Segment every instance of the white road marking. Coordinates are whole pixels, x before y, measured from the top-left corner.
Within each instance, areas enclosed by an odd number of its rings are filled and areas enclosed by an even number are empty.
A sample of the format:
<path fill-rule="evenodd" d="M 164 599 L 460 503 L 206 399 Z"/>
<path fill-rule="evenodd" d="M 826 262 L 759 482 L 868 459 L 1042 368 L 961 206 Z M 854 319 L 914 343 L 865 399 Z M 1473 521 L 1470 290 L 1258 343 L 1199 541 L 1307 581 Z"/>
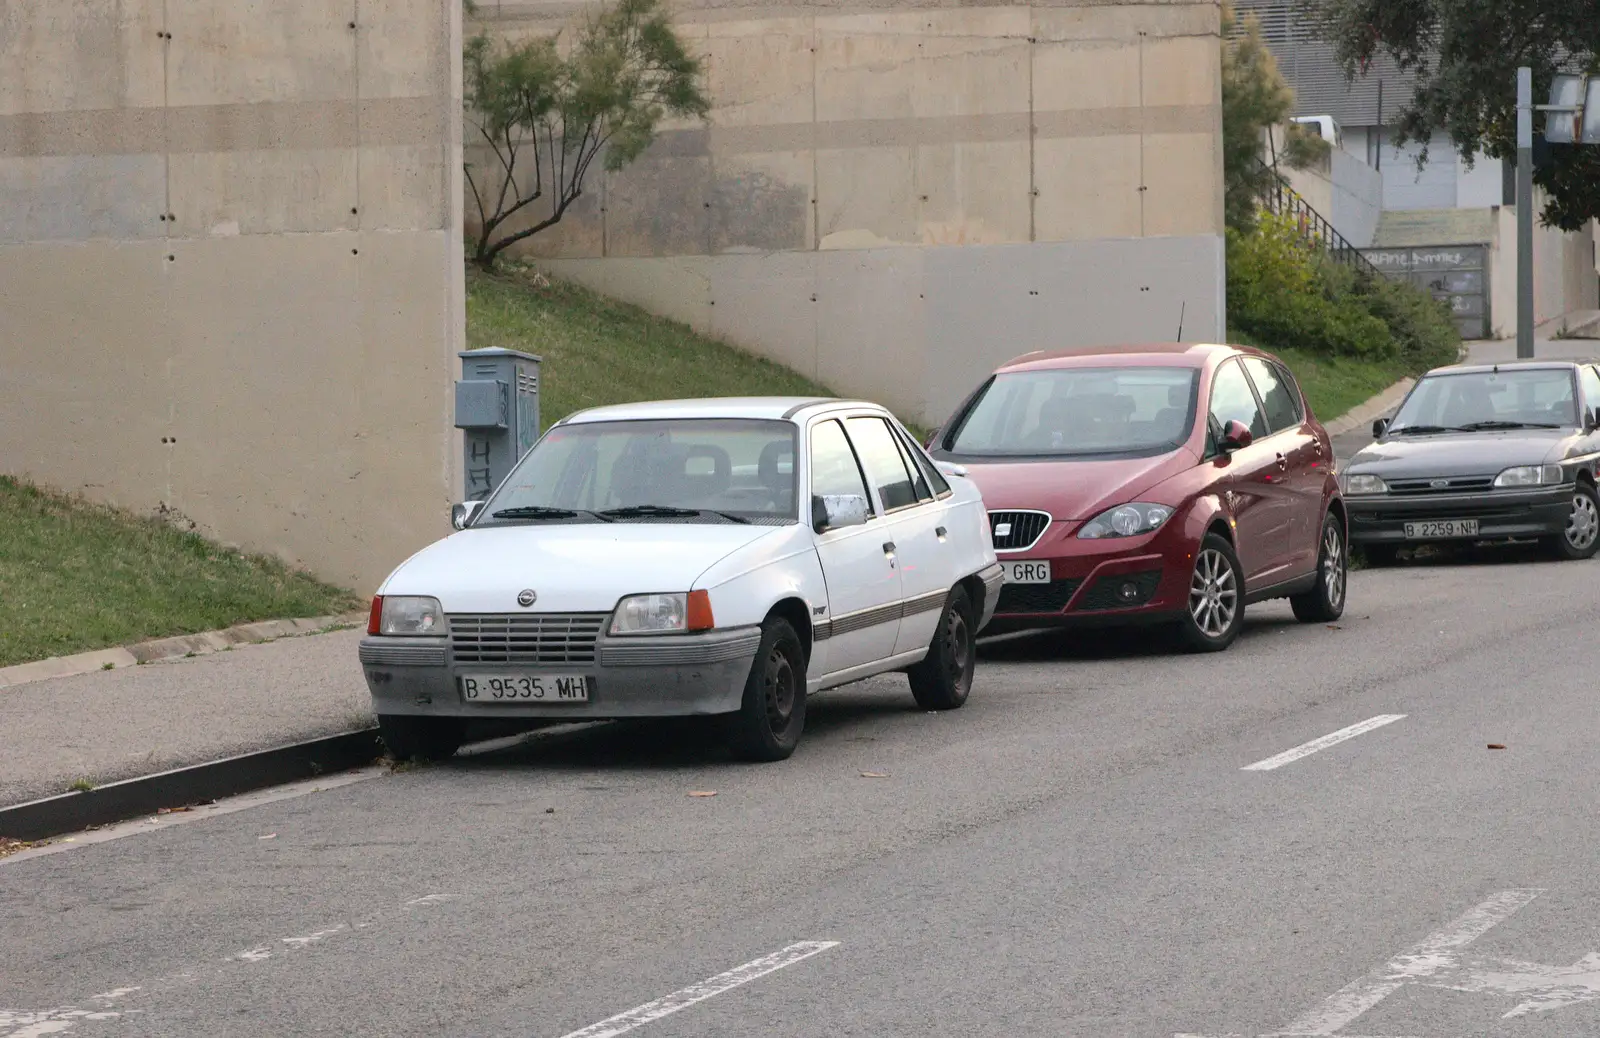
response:
<path fill-rule="evenodd" d="M 838 941 L 805 941 L 793 944 L 777 952 L 752 961 L 564 1036 L 562 1038 L 612 1038 L 787 967 L 838 945 Z"/>
<path fill-rule="evenodd" d="M 315 932 L 304 936 L 280 938 L 281 943 L 298 948 L 303 948 L 309 945 L 341 932 L 348 928 L 346 924 L 341 924 L 332 928 Z"/>
<path fill-rule="evenodd" d="M 1408 715 L 1386 714 L 1379 715 L 1302 744 L 1284 752 L 1241 768 L 1247 771 L 1270 771 L 1357 736 L 1405 718 Z"/>
<path fill-rule="evenodd" d="M 338 935 L 380 926 L 410 912 L 414 908 L 436 905 L 455 900 L 462 895 L 445 893 L 422 896 L 354 923 L 347 922 L 301 936 L 281 937 L 283 955 L 276 957 L 270 944 L 259 944 L 213 963 L 204 970 L 189 968 L 135 985 L 120 987 L 90 997 L 86 1001 L 100 1004 L 95 1008 L 87 1009 L 72 1005 L 31 1012 L 0 1008 L 0 1038 L 38 1038 L 70 1032 L 83 1021 L 105 1021 L 149 1011 L 144 1009 L 110 1010 L 117 1000 L 138 993 L 145 1002 L 176 990 L 223 979 L 250 965 L 270 960 L 291 961 L 303 954 L 315 954 L 306 950 Z"/>
<path fill-rule="evenodd" d="M 1463 955 L 1464 949 L 1544 892 L 1536 889 L 1514 889 L 1497 893 L 1405 952 L 1394 957 L 1379 970 L 1343 988 L 1278 1031 L 1259 1038 L 1321 1038 L 1333 1036 L 1401 988 L 1410 985 L 1513 997 L 1519 1001 L 1501 1018 L 1510 1018 L 1600 998 L 1600 953 L 1587 955 L 1572 967 L 1554 967 L 1520 961 Z M 1247 1038 L 1241 1035 L 1217 1035 L 1177 1034 L 1173 1038 Z"/>

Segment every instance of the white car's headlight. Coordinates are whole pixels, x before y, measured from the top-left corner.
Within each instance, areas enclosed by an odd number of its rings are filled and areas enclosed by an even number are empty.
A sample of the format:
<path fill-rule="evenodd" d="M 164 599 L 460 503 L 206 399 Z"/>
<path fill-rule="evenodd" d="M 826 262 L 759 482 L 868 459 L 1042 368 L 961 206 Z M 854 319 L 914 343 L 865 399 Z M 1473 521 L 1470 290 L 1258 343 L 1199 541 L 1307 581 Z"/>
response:
<path fill-rule="evenodd" d="M 368 634 L 400 636 L 446 636 L 446 626 L 440 602 L 435 598 L 418 596 L 382 596 L 374 599 L 368 626 Z"/>
<path fill-rule="evenodd" d="M 1136 536 L 1156 530 L 1172 515 L 1173 509 L 1165 505 L 1144 503 L 1131 503 L 1107 510 L 1089 521 L 1078 533 L 1080 538 L 1092 539 Z"/>
<path fill-rule="evenodd" d="M 1351 496 L 1383 494 L 1388 492 L 1388 486 L 1379 476 L 1364 474 L 1353 474 L 1346 477 L 1345 482 L 1344 493 Z"/>
<path fill-rule="evenodd" d="M 708 593 L 702 590 L 688 593 L 659 593 L 628 596 L 618 603 L 609 630 L 610 635 L 634 635 L 680 633 L 709 629 L 714 626 Z"/>
<path fill-rule="evenodd" d="M 1564 480 L 1562 467 L 1558 465 L 1545 465 L 1543 466 L 1520 466 L 1509 468 L 1501 472 L 1494 480 L 1494 487 L 1523 487 L 1561 484 Z"/>

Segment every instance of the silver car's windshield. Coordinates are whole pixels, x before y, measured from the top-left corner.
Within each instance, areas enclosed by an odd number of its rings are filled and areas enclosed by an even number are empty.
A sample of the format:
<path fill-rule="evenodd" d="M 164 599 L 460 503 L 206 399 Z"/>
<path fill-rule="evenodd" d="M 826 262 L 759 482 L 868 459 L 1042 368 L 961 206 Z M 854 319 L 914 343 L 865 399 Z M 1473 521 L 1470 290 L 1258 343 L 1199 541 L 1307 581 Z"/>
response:
<path fill-rule="evenodd" d="M 565 522 L 796 523 L 795 426 L 787 421 L 732 419 L 661 419 L 581 423 L 555 427 L 529 452 L 479 512 L 472 526 Z"/>
<path fill-rule="evenodd" d="M 1186 367 L 1129 366 L 1008 372 L 997 375 L 968 413 L 948 445 L 951 455 L 1003 456 L 1137 455 L 1170 450 L 1187 438 L 1195 418 L 1197 369 Z"/>
<path fill-rule="evenodd" d="M 1436 374 L 1422 379 L 1396 415 L 1388 430 L 1392 434 L 1508 428 L 1564 427 L 1577 425 L 1576 395 L 1572 370 L 1565 367 Z"/>

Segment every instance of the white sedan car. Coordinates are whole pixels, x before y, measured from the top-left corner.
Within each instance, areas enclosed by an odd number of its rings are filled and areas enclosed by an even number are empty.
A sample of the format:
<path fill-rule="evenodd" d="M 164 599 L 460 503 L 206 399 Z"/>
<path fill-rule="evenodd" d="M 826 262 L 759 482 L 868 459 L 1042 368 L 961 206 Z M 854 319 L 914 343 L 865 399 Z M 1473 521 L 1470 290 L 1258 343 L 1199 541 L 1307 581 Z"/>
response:
<path fill-rule="evenodd" d="M 968 697 L 975 664 L 974 636 L 990 619 L 1002 578 L 979 491 L 956 467 L 942 471 L 884 408 L 868 403 L 817 399 L 751 398 L 640 403 L 583 411 L 552 427 L 486 500 L 456 507 L 458 531 L 403 562 L 380 587 L 359 652 L 384 740 L 396 758 L 449 756 L 461 744 L 468 719 L 536 720 L 721 715 L 730 743 L 744 758 L 779 761 L 793 753 L 803 730 L 808 694 L 888 671 L 906 671 L 916 703 L 929 710 L 957 709 Z"/>

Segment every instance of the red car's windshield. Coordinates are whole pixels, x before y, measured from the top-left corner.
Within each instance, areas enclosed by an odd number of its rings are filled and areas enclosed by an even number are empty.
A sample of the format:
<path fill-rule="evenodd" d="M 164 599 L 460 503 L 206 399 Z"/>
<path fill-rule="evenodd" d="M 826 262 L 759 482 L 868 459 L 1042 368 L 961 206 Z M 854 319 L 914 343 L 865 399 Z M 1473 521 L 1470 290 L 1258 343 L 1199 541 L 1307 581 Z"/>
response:
<path fill-rule="evenodd" d="M 1194 420 L 1198 371 L 1192 367 L 1071 368 L 999 373 L 970 408 L 945 447 L 953 455 L 1002 456 L 1141 455 L 1171 450 L 1187 439 Z"/>

